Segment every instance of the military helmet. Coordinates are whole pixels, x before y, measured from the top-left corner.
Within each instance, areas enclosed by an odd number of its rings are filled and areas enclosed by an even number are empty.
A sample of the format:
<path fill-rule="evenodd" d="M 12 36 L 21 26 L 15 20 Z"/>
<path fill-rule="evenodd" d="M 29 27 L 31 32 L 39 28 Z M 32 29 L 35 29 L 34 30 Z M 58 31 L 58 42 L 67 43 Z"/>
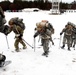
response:
<path fill-rule="evenodd" d="M 67 25 L 70 25 L 71 23 L 72 22 L 68 22 Z"/>
<path fill-rule="evenodd" d="M 44 22 L 48 23 L 48 21 L 46 20 L 42 20 L 42 22 Z"/>
<path fill-rule="evenodd" d="M 13 20 L 11 20 L 7 23 L 10 25 L 13 25 Z"/>

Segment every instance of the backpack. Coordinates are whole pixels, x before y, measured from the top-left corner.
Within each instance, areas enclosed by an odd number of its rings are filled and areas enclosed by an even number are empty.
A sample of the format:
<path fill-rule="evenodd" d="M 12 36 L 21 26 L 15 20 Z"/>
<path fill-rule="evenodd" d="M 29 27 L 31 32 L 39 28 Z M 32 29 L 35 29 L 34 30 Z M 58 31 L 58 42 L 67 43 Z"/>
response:
<path fill-rule="evenodd" d="M 72 35 L 73 31 L 73 27 L 71 25 L 67 25 L 65 29 L 66 29 L 65 32 L 66 35 Z"/>
<path fill-rule="evenodd" d="M 13 18 L 9 21 L 11 21 L 12 19 L 13 23 L 14 24 L 15 24 L 19 26 L 24 30 L 25 30 L 25 24 L 23 23 L 23 19 L 20 19 L 17 17 Z"/>
<path fill-rule="evenodd" d="M 49 29 L 53 34 L 54 32 L 53 26 L 49 23 L 45 21 L 40 22 L 36 23 L 37 28 L 43 29 L 47 30 L 45 29 Z"/>
<path fill-rule="evenodd" d="M 37 29 L 41 30 L 45 28 L 46 27 L 44 22 L 38 22 L 37 24 L 36 22 Z"/>
<path fill-rule="evenodd" d="M 51 31 L 53 35 L 55 31 L 53 27 L 49 22 L 48 24 L 48 29 L 51 30 Z"/>

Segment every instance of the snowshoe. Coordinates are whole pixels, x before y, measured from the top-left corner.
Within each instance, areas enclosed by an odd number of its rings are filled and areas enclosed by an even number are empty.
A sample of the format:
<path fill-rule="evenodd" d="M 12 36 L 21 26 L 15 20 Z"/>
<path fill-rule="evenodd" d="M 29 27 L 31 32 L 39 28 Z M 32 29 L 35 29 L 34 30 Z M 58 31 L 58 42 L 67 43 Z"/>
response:
<path fill-rule="evenodd" d="M 44 56 L 48 57 L 48 52 L 45 52 L 41 55 Z"/>
<path fill-rule="evenodd" d="M 8 60 L 4 62 L 2 62 L 2 65 L 1 63 L 0 68 L 4 67 L 10 64 L 11 64 L 12 61 Z"/>
<path fill-rule="evenodd" d="M 6 62 L 1 62 L 0 65 L 0 67 L 3 67 L 5 63 Z"/>
<path fill-rule="evenodd" d="M 47 55 L 46 54 L 45 51 L 42 55 L 43 56 Z"/>

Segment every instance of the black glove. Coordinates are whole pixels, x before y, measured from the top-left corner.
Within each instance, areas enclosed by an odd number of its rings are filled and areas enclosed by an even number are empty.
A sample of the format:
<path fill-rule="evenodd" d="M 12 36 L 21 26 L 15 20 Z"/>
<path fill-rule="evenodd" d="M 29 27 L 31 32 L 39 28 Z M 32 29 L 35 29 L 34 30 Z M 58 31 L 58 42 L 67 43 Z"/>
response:
<path fill-rule="evenodd" d="M 34 37 L 35 39 L 36 35 L 34 35 Z"/>
<path fill-rule="evenodd" d="M 3 33 L 7 36 L 9 33 L 7 32 Z"/>
<path fill-rule="evenodd" d="M 8 31 L 9 27 L 10 26 L 6 25 L 5 24 L 3 32 L 6 36 L 7 35 L 10 33 Z"/>
<path fill-rule="evenodd" d="M 22 39 L 22 36 L 24 35 L 20 34 L 21 35 L 17 38 Z"/>
<path fill-rule="evenodd" d="M 62 35 L 62 33 L 59 34 Z"/>
<path fill-rule="evenodd" d="M 38 28 L 33 29 L 36 31 L 37 29 Z"/>

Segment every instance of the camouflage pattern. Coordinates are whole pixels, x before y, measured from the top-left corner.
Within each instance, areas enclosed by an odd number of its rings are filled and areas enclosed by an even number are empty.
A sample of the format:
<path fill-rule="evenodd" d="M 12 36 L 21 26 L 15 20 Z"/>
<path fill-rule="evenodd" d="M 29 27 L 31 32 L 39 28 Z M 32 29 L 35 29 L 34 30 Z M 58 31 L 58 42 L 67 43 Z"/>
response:
<path fill-rule="evenodd" d="M 35 38 L 36 36 L 37 38 L 38 34 L 43 41 L 43 47 L 44 53 L 48 53 L 49 51 L 49 40 L 50 42 L 49 38 L 50 40 L 50 35 L 51 31 L 49 29 L 45 29 L 45 27 L 44 26 L 40 27 L 42 26 L 38 26 L 37 29 L 37 31 L 34 35 Z"/>
<path fill-rule="evenodd" d="M 48 29 L 51 31 L 50 36 L 50 40 L 52 43 L 53 46 L 54 44 L 54 43 L 52 39 L 52 34 L 56 33 L 55 32 L 53 27 L 49 22 L 48 25 Z"/>
<path fill-rule="evenodd" d="M 9 34 L 12 30 L 15 34 L 15 40 L 16 38 L 14 45 L 16 49 L 16 51 L 19 51 L 19 44 L 20 42 L 23 46 L 23 49 L 26 48 L 26 44 L 24 42 L 22 38 L 24 31 L 20 26 L 10 23 L 9 22 L 10 25 L 10 27 L 8 31 Z M 20 38 L 20 36 L 21 36 L 21 37 Z"/>
<path fill-rule="evenodd" d="M 69 51 L 71 46 L 72 40 L 73 29 L 71 25 L 66 25 L 64 29 L 63 29 L 61 33 L 64 33 L 63 42 L 63 46 L 61 47 L 65 47 L 65 44 L 67 44 L 68 48 Z"/>
<path fill-rule="evenodd" d="M 49 39 L 52 43 L 53 46 L 54 44 L 54 43 L 52 39 L 52 34 L 54 34 L 54 29 L 52 25 L 46 20 L 42 20 L 41 22 L 36 23 L 37 28 L 35 28 L 35 30 L 39 30 L 43 28 L 45 29 L 49 29 L 51 31 L 50 34 L 50 38 Z M 41 42 L 43 45 L 43 40 L 41 38 Z"/>
<path fill-rule="evenodd" d="M 73 30 L 72 39 L 71 47 L 72 45 L 75 49 L 76 39 L 76 26 L 73 26 Z"/>
<path fill-rule="evenodd" d="M 4 18 L 5 18 L 4 12 L 0 6 L 0 32 L 3 32 L 4 28 L 4 20 L 5 22 Z"/>
<path fill-rule="evenodd" d="M 2 58 L 2 54 L 0 52 L 0 61 Z"/>
<path fill-rule="evenodd" d="M 15 18 L 11 18 L 9 22 L 10 23 L 15 24 L 19 26 L 24 30 L 25 30 L 25 24 L 23 23 L 23 19 L 17 18 L 19 17 L 13 17 Z"/>
<path fill-rule="evenodd" d="M 0 14 L 2 17 L 3 19 L 5 17 L 3 9 L 0 7 Z"/>

